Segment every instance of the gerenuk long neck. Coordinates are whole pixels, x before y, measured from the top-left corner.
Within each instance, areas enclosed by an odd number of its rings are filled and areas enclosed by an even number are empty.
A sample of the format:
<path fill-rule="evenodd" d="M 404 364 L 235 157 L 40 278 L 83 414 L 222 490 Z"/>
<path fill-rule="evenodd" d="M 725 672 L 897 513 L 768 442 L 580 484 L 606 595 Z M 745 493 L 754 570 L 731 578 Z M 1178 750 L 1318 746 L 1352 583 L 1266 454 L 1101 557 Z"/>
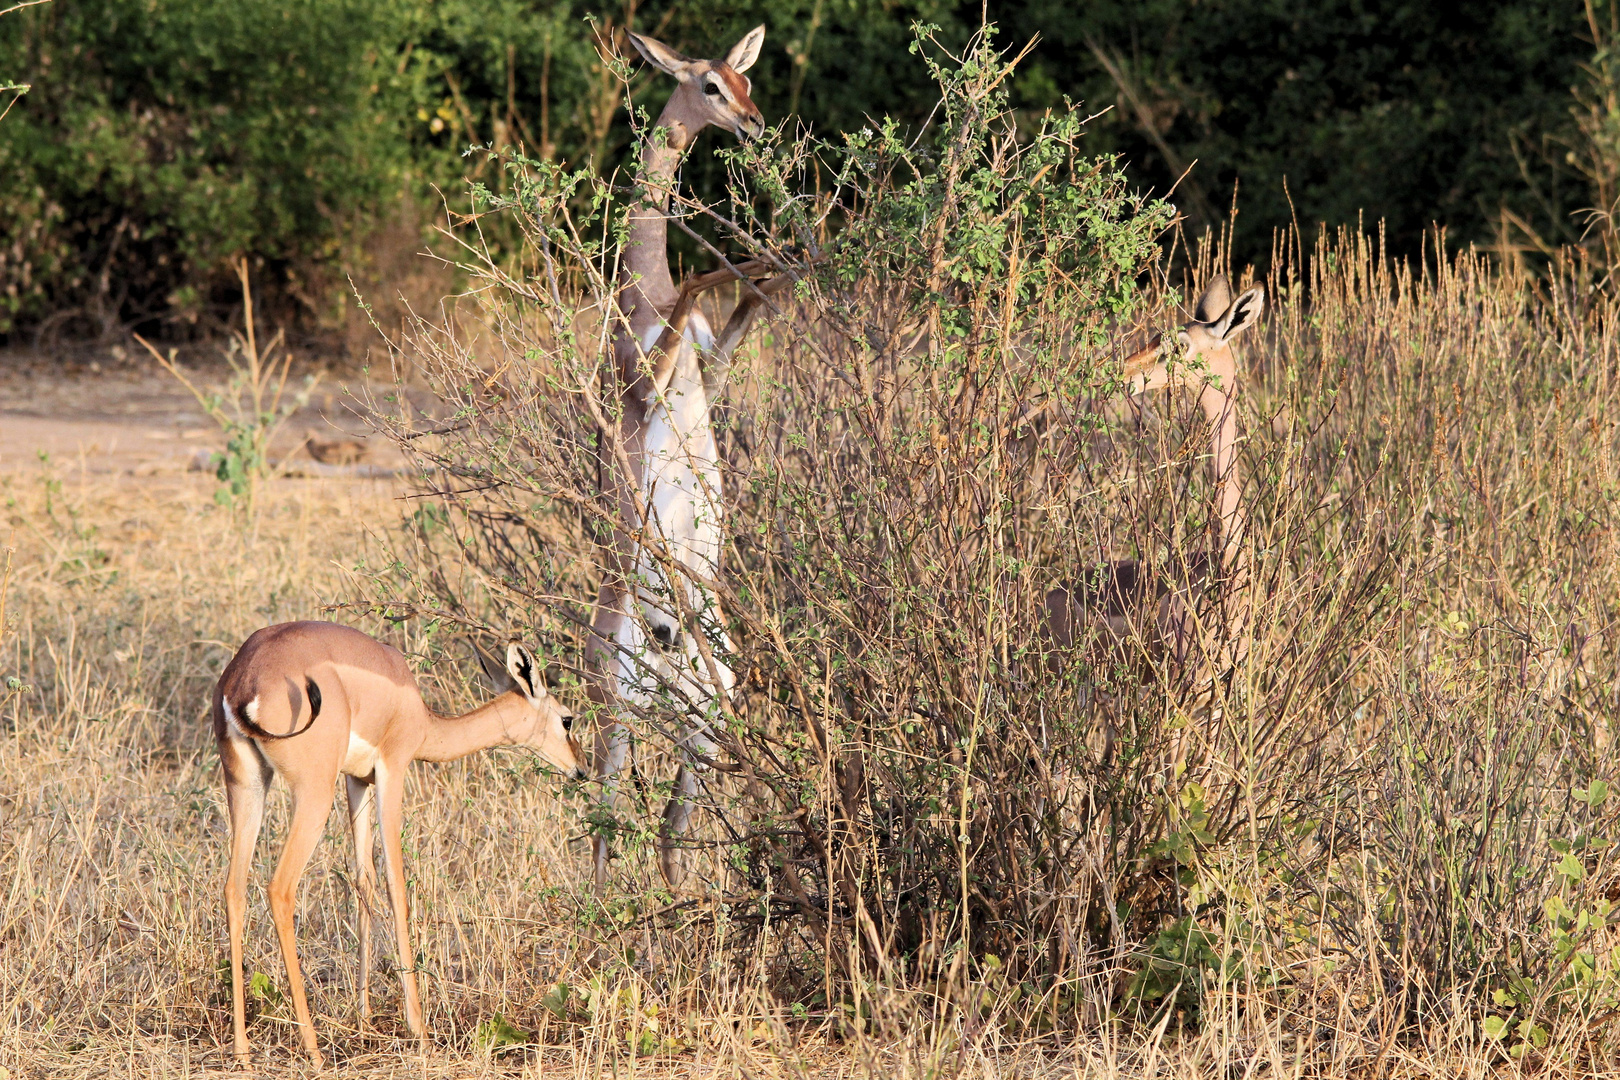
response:
<path fill-rule="evenodd" d="M 1239 569 L 1242 561 L 1246 516 L 1242 496 L 1243 481 L 1241 466 L 1238 459 L 1237 390 L 1234 377 L 1229 375 L 1226 390 L 1207 384 L 1200 393 L 1199 404 L 1212 428 L 1211 455 L 1216 480 L 1221 541 L 1221 566 L 1229 572 Z"/>
<path fill-rule="evenodd" d="M 440 716 L 425 708 L 424 739 L 414 759 L 440 762 L 456 760 L 469 754 L 495 746 L 516 744 L 530 737 L 538 719 L 518 693 L 507 692 L 463 715 L 452 717 Z"/>
<path fill-rule="evenodd" d="M 653 324 L 652 313 L 668 311 L 679 297 L 670 272 L 667 245 L 668 223 L 667 209 L 679 166 L 698 129 L 684 122 L 677 105 L 678 91 L 661 113 L 643 149 L 636 201 L 630 212 L 628 241 L 624 261 L 625 287 L 621 295 L 621 308 L 633 313 L 632 326 L 639 335 Z"/>

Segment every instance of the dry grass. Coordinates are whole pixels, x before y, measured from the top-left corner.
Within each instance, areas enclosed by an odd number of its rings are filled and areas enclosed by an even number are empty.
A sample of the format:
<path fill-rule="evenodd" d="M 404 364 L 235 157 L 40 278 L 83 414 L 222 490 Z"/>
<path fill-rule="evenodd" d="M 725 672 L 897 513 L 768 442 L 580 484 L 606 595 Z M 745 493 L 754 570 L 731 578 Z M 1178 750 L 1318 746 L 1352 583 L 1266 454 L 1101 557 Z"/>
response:
<path fill-rule="evenodd" d="M 89 1072 L 119 1060 L 156 1071 L 217 1066 L 226 997 L 219 969 L 224 928 L 217 901 L 226 826 L 204 700 L 218 669 L 247 632 L 267 622 L 320 615 L 322 603 L 342 593 L 345 567 L 366 549 L 366 529 L 397 514 L 393 492 L 374 486 L 277 482 L 264 500 L 257 542 L 249 546 L 203 479 L 157 486 L 40 475 L 9 474 L 3 481 L 16 555 L 5 666 L 31 686 L 8 703 L 0 752 L 0 829 L 5 887 L 0 943 L 0 1062 Z M 494 1010 L 525 1017 L 575 946 L 545 896 L 549 886 L 573 884 L 557 787 L 522 758 L 491 755 L 414 775 L 410 823 L 414 894 L 435 1034 L 456 1057 L 471 1058 L 471 1027 Z M 353 912 L 346 847 L 335 827 L 305 880 L 303 937 L 328 1034 L 352 1032 Z M 339 1040 L 338 1060 L 374 1067 L 379 1055 L 398 1063 L 393 1026 L 385 1019 L 382 1036 Z M 262 906 L 255 909 L 250 966 L 278 978 L 280 963 Z M 297 1059 L 268 1016 L 254 1032 L 272 1059 Z M 469 696 L 451 676 L 436 685 L 440 702 Z M 285 798 L 273 804 L 270 837 L 285 824 Z M 261 884 L 275 854 L 274 841 L 261 845 Z M 393 1004 L 384 979 L 383 1017 Z"/>
<path fill-rule="evenodd" d="M 213 482 L 198 477 L 143 483 L 48 467 L 0 475 L 14 560 L 1 671 L 19 674 L 27 687 L 3 700 L 0 781 L 0 1062 L 11 1076 L 189 1076 L 226 1068 L 228 1060 L 229 1002 L 221 889 L 227 825 L 206 709 L 207 692 L 236 644 L 266 622 L 322 616 L 323 605 L 346 595 L 353 565 L 374 552 L 368 530 L 388 527 L 400 516 L 399 492 L 381 484 L 271 481 L 250 528 L 212 501 Z M 558 1069 L 573 1075 L 700 1074 L 741 1057 L 766 1070 L 779 1042 L 756 982 L 707 980 L 708 1016 L 683 1011 L 667 973 L 683 959 L 668 942 L 652 942 L 628 905 L 594 928 L 580 921 L 589 900 L 573 792 L 526 754 L 494 753 L 414 770 L 407 798 L 407 857 L 430 1040 L 424 1048 L 405 1035 L 391 957 L 381 960 L 374 1032 L 357 1030 L 351 854 L 338 813 L 303 882 L 300 935 L 314 1007 L 336 1075 L 503 1076 Z M 261 1064 L 272 1073 L 307 1069 L 277 988 L 284 982 L 263 893 L 287 818 L 286 792 L 276 789 L 260 847 L 250 914 L 248 969 L 270 979 L 250 1027 Z M 424 674 L 430 699 L 445 708 L 463 705 L 483 692 L 461 678 L 477 666 L 463 661 Z M 537 1044 L 523 1049 L 496 1046 L 478 1029 L 499 1017 Z M 422 651 L 411 630 L 371 626 L 416 656 Z"/>
<path fill-rule="evenodd" d="M 31 687 L 5 704 L 0 773 L 0 1060 L 13 1076 L 193 1076 L 225 1068 L 228 1027 L 223 919 L 216 898 L 224 869 L 225 818 L 202 702 L 234 643 L 266 621 L 314 616 L 350 588 L 347 569 L 369 551 L 368 529 L 385 527 L 401 513 L 395 492 L 379 485 L 276 481 L 263 495 L 257 542 L 250 547 L 203 479 L 143 484 L 33 470 L 0 476 L 15 555 L 3 666 Z M 1342 1067 L 1394 1076 L 1485 1076 L 1499 1059 L 1462 1031 L 1428 1049 L 1327 1033 L 1308 1054 L 1284 1018 L 1239 998 L 1196 1034 L 1102 1028 L 1073 1040 L 1020 1042 L 992 1027 L 964 1054 L 953 1021 L 925 1022 L 937 1009 L 927 997 L 884 996 L 877 1014 L 911 1021 L 876 1040 L 837 1044 L 812 1031 L 792 1032 L 755 971 L 710 983 L 699 1013 L 683 1014 L 669 943 L 630 925 L 617 934 L 580 925 L 585 857 L 567 838 L 574 823 L 561 785 L 515 754 L 486 754 L 452 766 L 416 768 L 409 796 L 408 847 L 431 1038 L 426 1049 L 403 1037 L 392 980 L 380 979 L 379 1032 L 359 1033 L 353 1015 L 353 910 L 347 846 L 336 818 L 304 881 L 302 943 L 335 1076 L 637 1075 L 864 1075 L 894 1067 L 912 1076 L 928 1065 L 978 1075 L 1126 1076 L 1337 1075 Z M 266 1072 L 304 1070 L 285 1009 L 266 1001 L 252 1029 Z M 479 1041 L 476 1028 L 498 1012 L 544 1047 L 493 1056 Z M 256 889 L 248 967 L 280 982 L 280 963 Z M 676 1056 L 638 1060 L 625 1040 L 655 1020 L 682 1038 Z M 567 1022 L 553 1018 L 542 999 L 560 978 L 587 996 L 594 972 L 598 1000 L 565 1007 Z M 456 704 L 478 692 L 457 680 L 460 666 L 437 669 L 436 700 Z M 274 801 L 257 880 L 266 880 L 287 807 Z"/>
<path fill-rule="evenodd" d="M 1341 477 L 1339 529 L 1377 520 L 1406 573 L 1401 616 L 1361 642 L 1352 686 L 1301 707 L 1344 771 L 1299 795 L 1295 821 L 1326 812 L 1289 847 L 1211 844 L 1196 863 L 1201 886 L 1224 897 L 1203 914 L 1220 955 L 1243 954 L 1244 974 L 1205 980 L 1197 1013 L 1121 1011 L 1041 1033 L 1024 998 L 980 968 L 945 987 L 855 986 L 852 1007 L 867 1020 L 838 1037 L 817 1006 L 797 1020 L 777 978 L 784 942 L 753 932 L 743 956 L 725 948 L 727 917 L 710 896 L 674 911 L 658 907 L 648 867 L 627 867 L 604 907 L 589 894 L 581 817 L 589 791 L 564 785 L 526 756 L 501 752 L 412 772 L 406 842 L 430 1037 L 424 1047 L 405 1037 L 389 960 L 381 964 L 375 1031 L 357 1030 L 350 855 L 336 815 L 304 881 L 301 942 L 324 1043 L 337 1076 L 702 1075 L 1201 1077 L 1616 1075 L 1614 931 L 1599 924 L 1577 935 L 1596 968 L 1586 987 L 1565 985 L 1546 897 L 1594 905 L 1615 877 L 1610 854 L 1588 851 L 1584 883 L 1560 883 L 1550 842 L 1579 831 L 1614 839 L 1614 820 L 1569 804 L 1570 786 L 1615 773 L 1606 753 L 1616 702 L 1615 432 L 1620 403 L 1615 314 L 1572 284 L 1504 277 L 1466 258 L 1416 280 L 1388 270 L 1354 237 L 1322 248 L 1307 301 L 1284 274 L 1272 283 L 1280 308 L 1245 357 L 1255 393 L 1245 415 L 1259 521 L 1285 537 L 1310 481 Z M 279 480 L 267 485 L 251 528 L 212 502 L 212 481 L 199 477 L 138 482 L 43 466 L 0 475 L 14 568 L 6 592 L 0 670 L 27 685 L 0 698 L 0 1064 L 13 1076 L 187 1076 L 226 1070 L 229 1025 L 222 910 L 225 818 L 203 701 L 228 653 L 250 630 L 371 591 L 354 567 L 384 565 L 405 506 L 387 485 Z M 287 811 L 278 795 L 262 843 L 250 924 L 248 968 L 268 977 L 251 1029 L 263 1073 L 307 1071 L 276 988 L 283 979 L 262 895 Z M 462 642 L 419 622 L 367 625 L 429 664 L 429 699 L 452 708 L 479 695 Z M 1322 549 L 1280 548 L 1261 536 L 1264 603 L 1283 626 L 1309 629 L 1314 618 L 1291 613 L 1333 574 Z M 1514 970 L 1527 975 L 1547 1044 L 1515 1060 L 1480 1028 Z M 1244 700 L 1264 701 L 1267 681 L 1302 655 L 1296 639 L 1259 637 Z M 1152 937 L 1128 941 L 1099 978 L 1117 987 L 1144 963 Z M 497 1018 L 534 1041 L 521 1049 L 491 1045 Z M 1204 768 L 1234 768 L 1216 747 Z"/>
<path fill-rule="evenodd" d="M 884 875 L 916 854 L 934 821 L 919 811 L 902 836 L 892 807 L 929 794 L 963 810 L 972 872 L 987 881 L 1008 863 L 1027 868 L 977 895 L 971 949 L 947 913 L 918 932 L 916 913 L 951 912 L 950 896 L 918 901 L 929 880 L 850 901 L 887 907 L 875 955 L 782 931 L 754 939 L 781 993 L 819 1019 L 838 1010 L 864 1017 L 848 1048 L 858 1068 L 918 1075 L 989 1070 L 1201 1075 L 1616 1074 L 1616 799 L 1586 796 L 1616 783 L 1609 747 L 1617 702 L 1615 445 L 1620 399 L 1617 311 L 1579 264 L 1534 279 L 1466 253 L 1408 269 L 1382 259 L 1375 238 L 1344 233 L 1276 257 L 1270 321 L 1245 348 L 1244 452 L 1253 518 L 1255 620 L 1248 661 L 1233 674 L 1221 719 L 1187 712 L 1173 678 L 1110 706 L 1128 749 L 1112 760 L 1093 749 L 1099 723 L 1063 686 L 1012 687 L 984 722 L 979 764 L 927 787 L 952 750 L 902 724 L 859 726 L 826 704 L 843 759 L 871 770 L 852 787 L 810 774 L 782 784 L 809 815 L 716 797 L 711 816 L 798 845 L 798 831 L 848 829 L 865 874 Z M 467 406 L 469 434 L 423 454 L 470 497 L 442 495 L 452 524 L 433 541 L 408 543 L 399 580 L 371 579 L 379 601 L 534 627 L 566 641 L 587 585 L 577 568 L 588 541 L 574 508 L 588 500 L 555 384 L 587 385 L 538 366 Z M 1066 522 L 1029 517 L 1031 535 L 1073 537 L 1110 555 L 1179 551 L 1209 498 L 1197 457 L 1207 437 L 1174 398 L 1138 419 L 1116 410 L 1080 461 L 1092 479 Z M 820 481 L 806 534 L 835 550 L 813 524 L 842 521 L 836 501 L 862 479 L 814 432 L 777 457 L 737 440 L 739 579 L 810 592 L 805 577 L 837 563 L 825 549 L 762 571 L 747 545 L 773 527 L 749 481 L 762 473 Z M 739 362 L 730 402 L 762 432 L 834 412 L 801 405 L 771 415 L 750 390 L 791 386 L 812 403 L 837 394 L 839 369 L 809 353 L 822 341 L 808 302 L 771 346 Z M 902 705 L 925 677 L 923 652 L 940 651 L 940 684 L 969 666 L 969 652 L 933 647 L 968 619 L 920 615 L 916 604 L 895 625 L 896 662 L 869 680 Z M 950 587 L 932 563 L 901 583 L 958 608 L 997 591 L 996 578 Z M 418 340 L 454 400 L 479 361 L 452 343 Z M 796 718 L 775 716 L 784 693 L 750 693 L 761 748 L 788 746 Z M 856 664 L 883 620 L 865 609 L 823 638 Z M 1022 734 L 1042 709 L 1054 732 L 1037 781 Z M 825 859 L 809 844 L 791 847 L 800 881 L 822 888 Z M 513 351 L 568 360 L 514 321 L 503 326 Z M 1154 747 L 1186 738 L 1186 772 L 1164 777 Z M 787 897 L 794 883 L 768 871 L 735 893 Z M 813 681 L 846 673 L 808 648 L 797 655 Z M 871 430 L 896 440 L 923 426 L 910 416 Z M 713 827 L 703 840 L 745 857 L 750 848 Z M 741 646 L 753 659 L 773 645 L 751 627 Z M 620 887 L 646 890 L 645 868 L 629 866 Z M 822 963 L 839 998 L 817 1001 Z M 807 617 L 774 598 L 766 616 Z M 778 760 L 762 749 L 752 761 L 761 776 Z M 1005 665 L 986 664 L 985 681 L 1011 678 Z"/>

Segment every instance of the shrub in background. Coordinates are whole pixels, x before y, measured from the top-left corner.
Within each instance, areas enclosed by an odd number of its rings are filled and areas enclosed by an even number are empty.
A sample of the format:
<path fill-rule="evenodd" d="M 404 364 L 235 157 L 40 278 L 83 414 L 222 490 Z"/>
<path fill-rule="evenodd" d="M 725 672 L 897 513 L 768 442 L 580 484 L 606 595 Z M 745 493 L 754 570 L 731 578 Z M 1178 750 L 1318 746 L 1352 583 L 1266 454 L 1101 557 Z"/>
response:
<path fill-rule="evenodd" d="M 162 4 L 99 0 L 29 8 L 0 29 L 0 56 L 5 66 L 35 73 L 28 108 L 14 113 L 0 142 L 0 166 L 9 178 L 0 197 L 0 329 L 25 319 L 55 329 L 106 336 L 165 317 L 193 322 L 209 312 L 214 275 L 241 252 L 298 270 L 329 254 L 351 219 L 396 196 L 411 161 L 399 134 L 398 84 L 409 76 L 381 48 L 392 7 L 369 0 L 284 4 L 197 2 Z"/>
<path fill-rule="evenodd" d="M 341 0 L 334 2 L 76 0 L 22 11 L 0 24 L 0 70 L 30 73 L 37 90 L 0 136 L 0 168 L 9 178 L 0 194 L 0 336 L 23 328 L 38 338 L 108 338 L 130 330 L 185 337 L 193 326 L 221 333 L 235 317 L 233 260 L 246 254 L 268 288 L 262 298 L 271 315 L 317 327 L 341 322 L 352 276 L 371 302 L 387 305 L 443 196 L 464 211 L 468 181 L 505 185 L 489 154 L 461 157 L 470 144 L 502 152 L 520 142 L 541 159 L 568 158 L 611 169 L 628 138 L 620 110 L 626 89 L 598 60 L 598 36 L 611 41 L 626 17 L 589 23 L 587 6 L 390 0 Z"/>
<path fill-rule="evenodd" d="M 939 39 L 956 49 L 979 23 L 980 7 L 925 0 L 832 5 L 786 0 L 523 4 L 515 0 L 341 0 L 333 5 L 209 0 L 59 0 L 0 19 L 0 71 L 36 89 L 0 132 L 0 334 L 99 336 L 127 327 L 181 334 L 199 320 L 219 329 L 234 318 L 228 263 L 241 253 L 268 264 L 266 306 L 326 326 L 343 316 L 351 274 L 372 303 L 393 299 L 399 250 L 418 251 L 424 222 L 442 210 L 435 188 L 465 211 L 468 178 L 502 191 L 503 174 L 488 155 L 461 156 L 470 144 L 611 172 L 632 152 L 623 104 L 667 92 L 653 77 L 622 84 L 598 58 L 632 24 L 697 54 L 764 21 L 769 43 L 752 76 L 767 117 L 795 116 L 825 132 L 857 129 L 872 115 L 918 125 L 935 102 L 926 74 L 896 63 L 916 19 L 943 25 Z M 1606 201 L 1587 163 L 1565 161 L 1566 145 L 1592 117 L 1570 119 L 1568 91 L 1585 56 L 1603 70 L 1612 5 L 1594 0 L 1590 21 L 1569 5 L 1527 0 L 1455 9 L 1400 3 L 1369 20 L 1356 4 L 1331 4 L 1302 21 L 1260 2 L 1055 5 L 1034 1 L 999 5 L 994 14 L 1017 40 L 1037 39 L 1010 103 L 1026 127 L 1069 97 L 1118 106 L 1091 125 L 1090 152 L 1123 154 L 1135 183 L 1165 190 L 1197 159 L 1174 197 L 1201 222 L 1217 221 L 1240 175 L 1245 212 L 1232 240 L 1240 261 L 1262 259 L 1272 230 L 1292 222 L 1388 216 L 1394 250 L 1415 255 L 1426 223 L 1437 217 L 1451 225 L 1453 241 L 1491 241 L 1511 252 L 1574 237 L 1571 209 Z M 724 171 L 700 154 L 683 177 L 696 191 L 723 191 Z M 512 232 L 488 237 L 498 255 L 518 250 Z M 687 261 L 709 257 L 699 243 L 676 238 Z"/>
<path fill-rule="evenodd" d="M 1082 5 L 1036 0 L 1019 11 L 996 13 L 1015 39 L 1041 34 L 1029 61 L 1030 81 L 1114 110 L 1097 125 L 1105 146 L 1131 160 L 1133 178 L 1165 191 L 1178 182 L 1176 202 L 1201 229 L 1221 223 L 1239 186 L 1234 251 L 1238 265 L 1264 263 L 1273 231 L 1299 224 L 1385 222 L 1392 251 L 1415 256 L 1432 221 L 1445 222 L 1458 242 L 1499 243 L 1506 249 L 1572 241 L 1580 229 L 1569 215 L 1590 201 L 1587 186 L 1566 167 L 1557 137 L 1568 128 L 1569 89 L 1579 81 L 1579 64 L 1594 51 L 1580 3 L 1528 0 L 1430 4 L 1415 0 L 1382 0 L 1375 8 L 1352 0 L 1323 0 L 1304 13 L 1259 0 L 1194 5 L 1176 0 L 1107 0 Z"/>
<path fill-rule="evenodd" d="M 15 104 L 31 88 L 26 84 L 16 83 L 7 78 L 0 76 L 0 104 L 0 119 L 4 118 Z M 0 9 L 0 17 L 12 14 L 18 9 L 18 5 L 13 4 Z"/>

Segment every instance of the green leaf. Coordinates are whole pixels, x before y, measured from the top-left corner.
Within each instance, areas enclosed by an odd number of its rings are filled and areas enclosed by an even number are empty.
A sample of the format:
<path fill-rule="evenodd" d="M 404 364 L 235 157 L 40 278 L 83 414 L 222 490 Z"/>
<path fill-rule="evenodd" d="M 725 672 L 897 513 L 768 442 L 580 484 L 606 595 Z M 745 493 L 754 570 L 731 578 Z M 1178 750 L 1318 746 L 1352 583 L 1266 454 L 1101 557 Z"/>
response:
<path fill-rule="evenodd" d="M 261 971 L 256 971 L 249 978 L 247 982 L 247 993 L 255 999 L 271 1005 L 279 1004 L 282 999 L 282 994 L 267 974 Z"/>
<path fill-rule="evenodd" d="M 478 1044 L 490 1050 L 497 1050 L 505 1047 L 522 1046 L 534 1041 L 530 1035 L 510 1023 L 501 1013 L 498 1012 L 479 1024 L 475 1037 Z"/>
<path fill-rule="evenodd" d="M 566 1019 L 567 1013 L 567 1005 L 571 994 L 571 990 L 567 983 L 559 981 L 542 996 L 541 1005 L 559 1019 Z"/>
<path fill-rule="evenodd" d="M 1501 1039 L 1510 1027 L 1507 1019 L 1497 1016 L 1487 1016 L 1482 1023 L 1483 1031 L 1487 1038 L 1494 1039 Z"/>

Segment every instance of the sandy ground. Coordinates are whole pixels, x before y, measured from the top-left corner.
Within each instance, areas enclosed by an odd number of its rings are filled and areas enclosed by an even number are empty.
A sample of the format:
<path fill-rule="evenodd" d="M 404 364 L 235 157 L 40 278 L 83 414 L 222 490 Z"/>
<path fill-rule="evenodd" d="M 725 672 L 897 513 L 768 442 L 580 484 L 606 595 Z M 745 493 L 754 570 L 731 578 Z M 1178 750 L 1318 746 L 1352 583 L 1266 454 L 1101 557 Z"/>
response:
<path fill-rule="evenodd" d="M 66 370 L 37 362 L 35 357 L 0 354 L 0 470 L 13 471 L 40 463 L 44 454 L 57 466 L 75 466 L 94 474 L 120 474 L 138 479 L 206 469 L 210 454 L 224 446 L 224 435 L 185 387 L 155 365 L 128 366 L 74 365 Z M 395 469 L 403 463 L 393 448 L 368 437 L 359 402 L 349 392 L 350 381 L 327 377 L 318 383 L 307 405 L 289 417 L 271 448 L 272 458 L 317 474 L 340 475 L 344 470 L 366 472 Z M 343 460 L 337 468 L 320 468 L 308 450 L 312 443 Z M 217 373 L 199 372 L 194 377 L 200 389 L 212 390 L 220 380 Z"/>

